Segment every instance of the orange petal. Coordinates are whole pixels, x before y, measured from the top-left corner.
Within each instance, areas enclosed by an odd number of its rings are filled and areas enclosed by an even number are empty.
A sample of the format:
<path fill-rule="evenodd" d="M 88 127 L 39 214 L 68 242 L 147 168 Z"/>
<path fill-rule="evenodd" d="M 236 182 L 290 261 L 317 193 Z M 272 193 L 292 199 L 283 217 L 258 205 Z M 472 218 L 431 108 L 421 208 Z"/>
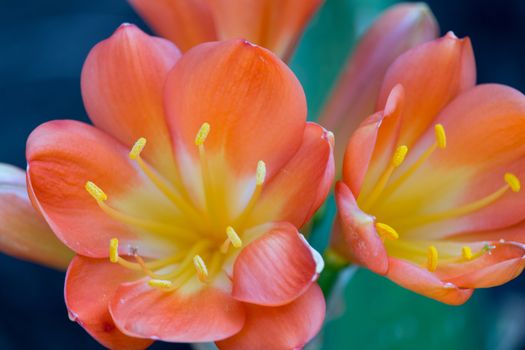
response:
<path fill-rule="evenodd" d="M 334 237 L 332 245 L 333 249 L 353 261 L 379 274 L 386 274 L 388 267 L 388 257 L 384 245 L 376 231 L 375 226 L 375 219 L 360 210 L 350 189 L 343 182 L 337 182 L 335 193 L 338 210 L 338 219 L 341 226 L 339 233 L 342 237 Z"/>
<path fill-rule="evenodd" d="M 182 1 L 176 0 L 128 0 L 133 7 L 137 11 L 156 33 L 174 42 L 181 50 L 185 51 L 198 44 L 205 42 L 216 40 L 215 28 L 211 11 L 206 0 L 186 0 Z"/>
<path fill-rule="evenodd" d="M 344 156 L 343 167 L 343 180 L 353 193 L 358 197 L 364 180 L 367 173 L 370 161 L 376 144 L 378 131 L 384 119 L 384 112 L 378 112 L 367 118 L 357 129 L 352 135 L 348 142 Z"/>
<path fill-rule="evenodd" d="M 292 224 L 282 223 L 273 227 L 261 237 L 251 243 L 240 253 L 235 262 L 233 273 L 233 287 L 232 296 L 238 300 L 254 304 L 270 306 L 277 306 L 289 303 L 305 292 L 316 279 L 322 268 L 322 261 L 317 266 L 317 262 L 321 259 L 319 254 L 313 250 Z"/>
<path fill-rule="evenodd" d="M 336 137 L 335 158 L 338 160 L 342 159 L 345 148 L 345 143 L 362 121 L 368 116 L 375 112 L 376 103 L 384 76 L 391 63 L 401 54 L 412 47 L 435 38 L 438 34 L 438 25 L 428 6 L 422 3 L 403 3 L 392 6 L 383 13 L 363 36 L 352 54 L 323 111 L 319 120 L 321 124 L 330 130 L 334 130 Z"/>
<path fill-rule="evenodd" d="M 291 0 L 287 1 L 273 0 L 261 0 L 257 1 L 245 0 L 238 0 L 234 2 L 227 0 L 208 0 L 214 16 L 219 38 L 223 40 L 227 39 L 244 38 L 269 49 L 274 52 L 285 60 L 289 59 L 294 50 L 296 44 L 309 20 L 324 1 L 320 0 Z"/>
<path fill-rule="evenodd" d="M 378 109 L 383 108 L 393 87 L 400 84 L 404 87 L 406 97 L 403 112 L 403 120 L 397 144 L 405 144 L 410 148 L 419 137 L 433 122 L 441 110 L 452 100 L 462 92 L 473 87 L 475 83 L 475 63 L 471 44 L 469 39 L 458 39 L 453 33 L 449 33 L 443 37 L 434 41 L 422 44 L 402 54 L 388 69 L 381 90 L 377 105 Z M 385 138 L 397 136 L 391 131 L 385 130 Z"/>
<path fill-rule="evenodd" d="M 69 248 L 82 255 L 93 257 L 107 257 L 109 240 L 113 238 L 119 238 L 122 247 L 141 247 L 142 254 L 148 251 L 144 240 L 138 241 L 130 228 L 113 220 L 100 209 L 95 201 L 87 192 L 84 187 L 87 181 L 93 181 L 109 194 L 111 203 L 116 202 L 133 189 L 145 186 L 128 158 L 128 151 L 124 146 L 97 129 L 84 123 L 67 121 L 51 121 L 40 126 L 29 136 L 26 155 L 28 162 L 28 185 L 36 204 L 55 233 Z"/>
<path fill-rule="evenodd" d="M 305 125 L 306 113 L 305 96 L 300 84 L 288 67 L 269 51 L 242 40 L 225 41 L 200 45 L 186 53 L 171 72 L 168 79 L 165 92 L 166 108 L 172 133 L 177 141 L 179 160 L 188 152 L 198 157 L 197 148 L 194 143 L 196 135 L 203 123 L 210 123 L 211 130 L 205 144 L 207 152 L 223 156 L 236 174 L 253 174 L 259 160 L 265 161 L 268 171 L 266 176 L 270 177 L 299 149 Z"/>
<path fill-rule="evenodd" d="M 119 287 L 110 304 L 110 311 L 115 322 L 121 331 L 130 336 L 173 342 L 203 342 L 220 340 L 231 336 L 241 329 L 245 321 L 245 311 L 242 303 L 235 300 L 227 293 L 214 287 L 208 286 L 194 293 L 186 294 L 176 291 L 165 291 L 151 287 L 143 281 L 132 283 L 124 284 Z"/>
<path fill-rule="evenodd" d="M 93 48 L 87 58 L 82 71 L 81 83 L 83 98 L 88 115 L 96 126 L 112 135 L 130 148 L 141 137 L 146 137 L 148 144 L 142 155 L 167 173 L 172 170 L 171 143 L 163 109 L 162 90 L 168 73 L 180 56 L 178 49 L 166 40 L 149 36 L 133 25 L 125 24 L 120 26 L 112 36 L 98 44 Z"/>
<path fill-rule="evenodd" d="M 278 349 L 300 349 L 317 334 L 323 323 L 325 312 L 325 304 L 323 294 L 317 284 L 312 284 L 308 291 L 291 303 L 280 307 L 265 307 L 246 303 L 246 321 L 242 330 L 234 336 L 223 341 L 217 342 L 217 346 L 222 350 L 241 350 L 248 349 L 255 350 Z"/>
<path fill-rule="evenodd" d="M 24 171 L 13 166 L 5 164 L 0 164 L 0 223 L 0 251 L 11 256 L 62 270 L 66 269 L 74 254 L 61 242 L 56 237 L 40 214 L 34 209 L 27 195 L 26 176 Z"/>
<path fill-rule="evenodd" d="M 67 272 L 64 295 L 71 320 L 78 323 L 92 336 L 105 347 L 113 349 L 145 349 L 151 344 L 151 340 L 128 337 L 117 329 L 109 312 L 108 303 L 120 284 L 124 282 L 139 278 L 137 272 L 124 268 L 117 264 L 113 264 L 106 260 L 94 259 L 78 256 L 73 259 Z"/>
<path fill-rule="evenodd" d="M 333 146 L 332 136 L 320 126 L 314 123 L 307 123 L 302 143 L 298 151 L 279 172 L 275 177 L 264 183 L 262 195 L 254 211 L 253 219 L 259 224 L 269 221 L 287 221 L 299 227 L 306 223 L 324 201 L 332 185 L 334 174 L 334 166 L 332 150 Z"/>
<path fill-rule="evenodd" d="M 473 289 L 463 289 L 451 283 L 441 281 L 435 274 L 425 269 L 403 260 L 390 257 L 388 263 L 388 268 L 387 277 L 399 285 L 414 292 L 450 305 L 461 305 L 467 301 L 473 293 Z"/>
<path fill-rule="evenodd" d="M 464 262 L 452 264 L 446 264 L 439 268 L 436 272 L 441 279 L 463 288 L 488 288 L 504 284 L 517 277 L 523 270 L 525 266 L 525 248 L 522 243 L 504 242 L 486 242 L 493 247 L 490 251 L 485 253 L 480 257 L 468 262 Z"/>
<path fill-rule="evenodd" d="M 357 199 L 363 192 L 365 196 L 371 191 L 390 162 L 397 146 L 396 139 L 402 122 L 401 118 L 405 99 L 404 88 L 400 85 L 396 85 L 391 91 L 386 103 L 384 110 L 377 113 L 371 116 L 364 121 L 352 136 L 348 142 L 345 153 L 343 165 L 343 179 Z"/>

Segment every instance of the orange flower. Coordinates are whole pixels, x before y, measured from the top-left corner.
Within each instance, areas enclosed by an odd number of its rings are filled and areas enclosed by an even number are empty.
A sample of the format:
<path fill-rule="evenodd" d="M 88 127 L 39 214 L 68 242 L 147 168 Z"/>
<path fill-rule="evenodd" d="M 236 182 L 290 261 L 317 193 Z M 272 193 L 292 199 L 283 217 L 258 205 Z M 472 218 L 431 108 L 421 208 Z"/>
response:
<path fill-rule="evenodd" d="M 75 121 L 54 121 L 41 125 L 29 137 L 27 150 L 29 187 L 37 205 L 58 237 L 77 254 L 68 269 L 65 291 L 66 302 L 71 316 L 102 344 L 111 348 L 144 348 L 157 339 L 176 342 L 216 341 L 221 349 L 273 349 L 301 347 L 317 333 L 324 316 L 324 299 L 316 281 L 323 261 L 296 230 L 306 222 L 325 199 L 333 177 L 332 136 L 318 125 L 306 122 L 306 105 L 303 90 L 292 72 L 271 52 L 243 40 L 209 43 L 197 46 L 181 57 L 177 48 L 166 40 L 148 36 L 134 26 L 122 25 L 113 36 L 97 45 L 89 55 L 82 71 L 82 91 L 86 109 L 95 127 Z"/>
<path fill-rule="evenodd" d="M 521 208 L 524 202 L 519 180 L 525 176 L 525 98 L 521 93 L 506 86 L 491 84 L 475 86 L 475 62 L 469 38 L 459 39 L 450 33 L 442 38 L 416 47 L 402 55 L 390 66 L 383 83 L 377 105 L 382 109 L 363 122 L 348 142 L 344 162 L 343 179 L 336 188 L 340 227 L 333 237 L 332 247 L 339 253 L 413 291 L 449 304 L 461 304 L 470 297 L 474 289 L 500 285 L 516 277 L 524 269 L 525 213 Z"/>
<path fill-rule="evenodd" d="M 375 105 L 386 70 L 397 57 L 407 50 L 424 42 L 435 39 L 438 35 L 439 31 L 438 25 L 432 13 L 426 4 L 420 3 L 401 3 L 388 8 L 374 23 L 363 36 L 350 57 L 319 118 L 319 123 L 328 129 L 334 131 L 336 140 L 347 140 L 363 120 L 375 111 Z M 342 170 L 342 161 L 345 150 L 345 142 L 336 142 L 334 151 L 338 175 Z"/>
<path fill-rule="evenodd" d="M 284 59 L 289 59 L 307 23 L 323 2 L 323 0 L 185 0 L 128 0 L 135 9 L 150 25 L 160 35 L 174 42 L 181 50 L 185 51 L 198 44 L 209 41 L 243 38 L 271 50 Z"/>

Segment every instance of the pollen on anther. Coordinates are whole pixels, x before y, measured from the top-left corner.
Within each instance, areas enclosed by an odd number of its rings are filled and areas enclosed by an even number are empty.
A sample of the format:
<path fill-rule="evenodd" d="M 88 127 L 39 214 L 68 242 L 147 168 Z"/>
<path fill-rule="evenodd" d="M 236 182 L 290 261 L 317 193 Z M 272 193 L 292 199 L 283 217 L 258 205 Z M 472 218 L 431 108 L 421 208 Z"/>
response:
<path fill-rule="evenodd" d="M 201 282 L 206 282 L 208 277 L 208 271 L 205 263 L 201 257 L 200 255 L 195 255 L 193 259 L 193 261 L 197 274 L 198 277 Z"/>
<path fill-rule="evenodd" d="M 226 229 L 226 233 L 230 242 L 231 242 L 232 246 L 236 248 L 240 248 L 242 245 L 242 240 L 233 228 L 234 227 L 228 226 Z"/>
<path fill-rule="evenodd" d="M 206 122 L 202 124 L 199 130 L 196 135 L 195 140 L 195 144 L 196 146 L 200 146 L 203 145 L 207 138 L 210 131 L 210 124 Z"/>
<path fill-rule="evenodd" d="M 152 279 L 148 281 L 148 285 L 152 287 L 163 289 L 167 289 L 171 287 L 172 286 L 172 282 L 168 280 Z"/>
<path fill-rule="evenodd" d="M 264 162 L 265 161 L 259 160 L 257 164 L 256 175 L 256 185 L 260 186 L 261 185 L 264 183 L 266 176 L 266 166 Z"/>
<path fill-rule="evenodd" d="M 98 201 L 104 201 L 108 198 L 104 191 L 94 183 L 90 181 L 87 181 L 85 185 L 86 190 L 92 197 Z"/>
<path fill-rule="evenodd" d="M 466 246 L 462 247 L 462 254 L 463 258 L 467 260 L 471 260 L 473 257 L 472 251 L 470 247 L 469 246 Z"/>
<path fill-rule="evenodd" d="M 435 134 L 436 142 L 439 148 L 442 149 L 446 148 L 446 135 L 445 130 L 442 124 L 436 124 L 434 130 L 435 128 Z"/>
<path fill-rule="evenodd" d="M 408 147 L 406 145 L 402 145 L 398 147 L 397 148 L 392 158 L 392 164 L 394 167 L 398 167 L 399 166 L 404 162 L 406 155 L 408 151 Z"/>
<path fill-rule="evenodd" d="M 129 154 L 129 158 L 133 160 L 137 159 L 139 157 L 145 146 L 147 141 L 143 136 L 136 141 Z"/>
<path fill-rule="evenodd" d="M 117 263 L 119 259 L 118 246 L 119 248 L 119 242 L 117 238 L 114 238 L 110 240 L 109 249 L 109 256 L 110 262 L 115 263 Z"/>
<path fill-rule="evenodd" d="M 378 233 L 381 237 L 384 237 L 393 240 L 397 240 L 399 237 L 399 235 L 395 229 L 394 229 L 390 226 L 383 223 L 376 223 L 375 226 Z"/>
<path fill-rule="evenodd" d="M 434 272 L 437 268 L 438 262 L 438 252 L 435 246 L 429 246 L 427 249 L 427 268 L 430 272 Z"/>
<path fill-rule="evenodd" d="M 510 173 L 506 173 L 504 176 L 504 179 L 506 183 L 507 183 L 513 192 L 519 192 L 521 187 L 520 181 L 519 180 L 514 174 Z"/>

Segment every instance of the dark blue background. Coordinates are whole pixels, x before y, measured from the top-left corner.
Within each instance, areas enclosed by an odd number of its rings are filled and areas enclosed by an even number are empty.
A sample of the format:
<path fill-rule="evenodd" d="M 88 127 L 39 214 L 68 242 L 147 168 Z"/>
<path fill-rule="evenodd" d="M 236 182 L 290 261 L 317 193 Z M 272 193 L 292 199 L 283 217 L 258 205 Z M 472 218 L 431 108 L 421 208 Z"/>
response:
<path fill-rule="evenodd" d="M 96 0 L 82 1 L 60 0 L 0 0 L 0 118 L 2 127 L 0 131 L 0 161 L 25 166 L 24 147 L 27 136 L 37 125 L 50 119 L 69 118 L 87 120 L 81 101 L 79 87 L 79 75 L 82 64 L 90 48 L 99 41 L 108 37 L 121 22 L 132 22 L 146 28 L 124 0 Z M 0 349 L 96 349 L 100 348 L 80 327 L 68 320 L 62 296 L 64 274 L 0 255 Z M 478 82 L 501 82 L 525 92 L 525 26 L 525 1 L 518 0 L 482 1 L 443 1 L 428 1 L 443 30 L 453 29 L 458 36 L 469 35 L 473 40 L 478 66 Z M 521 277 L 507 285 L 490 292 L 503 298 L 510 291 L 524 293 L 525 279 Z M 153 348 L 186 348 L 160 343 Z"/>

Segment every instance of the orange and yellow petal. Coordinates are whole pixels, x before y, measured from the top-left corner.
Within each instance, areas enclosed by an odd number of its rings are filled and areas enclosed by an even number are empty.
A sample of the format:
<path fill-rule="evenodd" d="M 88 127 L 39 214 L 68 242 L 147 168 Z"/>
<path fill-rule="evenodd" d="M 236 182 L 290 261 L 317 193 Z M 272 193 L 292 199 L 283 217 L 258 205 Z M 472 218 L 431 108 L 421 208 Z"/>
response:
<path fill-rule="evenodd" d="M 260 199 L 254 209 L 254 219 L 260 224 L 266 221 L 286 221 L 300 227 L 307 222 L 324 201 L 332 185 L 334 174 L 334 164 L 332 151 L 333 147 L 333 136 L 320 126 L 314 123 L 307 123 L 301 146 L 292 158 L 282 167 L 277 175 L 264 184 Z"/>
<path fill-rule="evenodd" d="M 261 0 L 257 1 L 239 0 L 234 2 L 227 0 L 208 0 L 214 16 L 219 39 L 223 40 L 239 38 L 244 38 L 268 49 L 274 52 L 285 60 L 289 59 L 294 50 L 296 44 L 310 19 L 323 2 L 322 0 L 291 0 L 287 1 L 273 0 Z"/>
<path fill-rule="evenodd" d="M 450 282 L 444 282 L 433 273 L 429 271 L 425 268 L 404 260 L 390 257 L 388 263 L 388 271 L 386 276 L 394 282 L 403 287 L 425 296 L 450 305 L 460 305 L 466 302 L 473 293 L 473 289 L 461 288 Z"/>
<path fill-rule="evenodd" d="M 254 304 L 269 306 L 277 306 L 290 303 L 306 291 L 317 278 L 322 264 L 318 259 L 319 254 L 313 251 L 304 238 L 303 239 L 292 224 L 282 223 L 274 226 L 261 237 L 254 241 L 244 248 L 235 261 L 233 272 L 233 285 L 232 296 L 238 300 Z"/>
<path fill-rule="evenodd" d="M 163 107 L 163 87 L 169 71 L 180 57 L 180 53 L 176 46 L 166 40 L 149 36 L 133 25 L 123 23 L 112 36 L 96 45 L 89 54 L 83 67 L 81 79 L 82 94 L 86 110 L 96 127 L 109 133 L 129 148 L 141 137 L 145 137 L 149 143 L 142 155 L 156 166 L 158 170 L 173 173 L 173 162 L 171 142 Z"/>
<path fill-rule="evenodd" d="M 337 182 L 335 192 L 338 209 L 338 223 L 342 226 L 336 231 L 339 236 L 333 237 L 333 242 L 332 246 L 337 252 L 379 274 L 386 274 L 388 267 L 388 256 L 384 245 L 376 230 L 374 217 L 370 216 L 359 208 L 353 195 L 349 188 L 343 182 Z"/>
<path fill-rule="evenodd" d="M 436 274 L 443 280 L 454 284 L 463 288 L 488 288 L 498 286 L 506 283 L 520 275 L 525 266 L 525 247 L 522 243 L 512 242 L 498 242 L 485 242 L 486 246 L 490 246 L 490 251 L 484 252 L 481 256 L 469 261 L 465 261 L 449 264 L 445 264 L 436 271 Z"/>
<path fill-rule="evenodd" d="M 165 105 L 179 160 L 189 152 L 194 158 L 198 158 L 198 149 L 195 145 L 195 137 L 203 124 L 208 123 L 210 130 L 205 143 L 207 154 L 214 154 L 224 158 L 234 174 L 240 175 L 253 174 L 260 159 L 266 163 L 267 177 L 271 177 L 277 171 L 295 154 L 301 143 L 306 117 L 306 105 L 304 93 L 300 84 L 290 69 L 271 52 L 243 40 L 202 44 L 187 52 L 179 61 L 169 75 L 165 91 Z"/>
<path fill-rule="evenodd" d="M 161 36 L 174 42 L 181 50 L 185 51 L 198 44 L 205 42 L 217 40 L 213 16 L 207 0 L 130 0 L 128 1 L 150 26 L 153 30 Z"/>
<path fill-rule="evenodd" d="M 139 240 L 132 228 L 113 219 L 101 210 L 97 202 L 85 189 L 86 182 L 91 181 L 108 193 L 108 202 L 116 206 L 121 198 L 134 189 L 145 187 L 144 179 L 139 174 L 128 158 L 128 149 L 109 136 L 93 127 L 80 122 L 64 120 L 45 123 L 33 131 L 28 140 L 26 154 L 28 162 L 28 186 L 35 203 L 57 236 L 70 248 L 79 254 L 92 257 L 107 257 L 109 240 L 118 237 L 124 250 L 129 246 L 140 248 L 143 255 L 148 251 L 145 240 Z"/>
<path fill-rule="evenodd" d="M 376 103 L 384 76 L 391 63 L 402 53 L 419 44 L 436 38 L 438 34 L 438 25 L 428 6 L 422 3 L 402 3 L 393 6 L 385 11 L 366 32 L 355 49 L 329 98 L 319 120 L 322 125 L 336 133 L 335 159 L 342 160 L 346 145 L 345 143 L 365 118 L 375 112 Z"/>
<path fill-rule="evenodd" d="M 426 129 L 430 127 L 440 111 L 457 96 L 475 85 L 475 63 L 471 44 L 469 38 L 459 39 L 452 33 L 448 33 L 444 37 L 418 46 L 400 55 L 389 68 L 385 76 L 377 104 L 378 109 L 384 108 L 387 99 L 393 87 L 399 84 L 403 86 L 406 96 L 403 111 L 403 122 L 398 138 L 398 144 L 406 144 L 410 148 Z M 382 138 L 392 138 L 398 136 L 392 131 L 384 127 L 384 134 L 380 134 Z"/>
<path fill-rule="evenodd" d="M 151 340 L 135 338 L 124 335 L 115 325 L 109 312 L 108 304 L 116 290 L 121 283 L 140 278 L 140 274 L 136 272 L 111 263 L 106 260 L 88 258 L 80 256 L 76 256 L 71 263 L 67 272 L 64 295 L 66 303 L 71 320 L 80 324 L 90 335 L 107 348 L 137 350 L 147 348 L 152 342 Z"/>
<path fill-rule="evenodd" d="M 34 209 L 28 197 L 26 183 L 26 175 L 24 171 L 13 166 L 5 164 L 0 164 L 0 223 L 0 252 L 21 259 L 45 265 L 56 269 L 65 270 L 73 257 L 74 253 L 61 242 L 56 237 L 41 215 Z"/>
<path fill-rule="evenodd" d="M 278 349 L 301 349 L 318 333 L 323 323 L 325 312 L 325 301 L 321 290 L 317 284 L 312 284 L 310 288 L 301 296 L 289 304 L 277 307 L 267 307 L 256 305 L 246 304 L 246 323 L 240 332 L 230 338 L 216 343 L 220 350 L 238 350 L 251 349 L 255 350 Z"/>
<path fill-rule="evenodd" d="M 193 292 L 185 292 L 181 290 L 166 291 L 161 288 L 151 287 L 144 280 L 132 283 L 124 284 L 119 287 L 109 304 L 111 314 L 117 326 L 121 331 L 129 336 L 173 342 L 205 342 L 225 339 L 239 332 L 245 323 L 245 310 L 242 302 L 234 300 L 227 291 L 216 288 L 210 285 Z"/>

